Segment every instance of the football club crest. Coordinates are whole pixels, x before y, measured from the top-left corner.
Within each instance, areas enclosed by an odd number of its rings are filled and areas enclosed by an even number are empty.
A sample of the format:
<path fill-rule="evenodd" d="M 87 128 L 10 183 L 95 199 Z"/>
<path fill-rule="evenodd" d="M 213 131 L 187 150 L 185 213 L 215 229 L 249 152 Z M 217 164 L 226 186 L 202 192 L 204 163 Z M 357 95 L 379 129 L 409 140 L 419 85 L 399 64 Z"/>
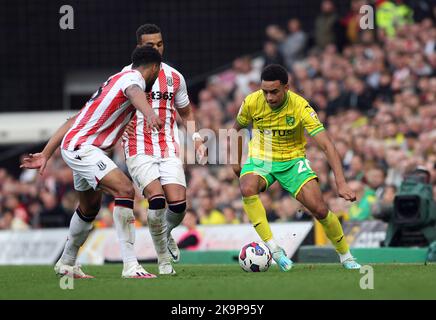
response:
<path fill-rule="evenodd" d="M 287 115 L 286 118 L 286 123 L 290 126 L 292 126 L 294 124 L 295 120 L 296 119 L 292 116 Z"/>
<path fill-rule="evenodd" d="M 96 164 L 101 171 L 105 170 L 107 166 L 103 161 L 98 161 L 100 162 L 96 162 L 98 163 Z"/>
<path fill-rule="evenodd" d="M 167 85 L 169 86 L 173 86 L 173 78 L 171 77 L 166 77 Z"/>

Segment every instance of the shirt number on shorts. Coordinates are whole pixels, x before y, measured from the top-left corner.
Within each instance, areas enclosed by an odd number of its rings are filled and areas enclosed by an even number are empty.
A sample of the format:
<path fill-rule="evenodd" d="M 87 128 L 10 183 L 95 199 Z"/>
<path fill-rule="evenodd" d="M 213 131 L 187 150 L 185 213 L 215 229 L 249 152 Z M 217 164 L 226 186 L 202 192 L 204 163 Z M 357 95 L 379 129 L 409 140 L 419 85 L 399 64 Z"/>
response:
<path fill-rule="evenodd" d="M 312 170 L 309 164 L 309 162 L 306 158 L 305 160 L 300 160 L 298 163 L 298 173 L 301 173 L 309 169 L 310 170 Z"/>

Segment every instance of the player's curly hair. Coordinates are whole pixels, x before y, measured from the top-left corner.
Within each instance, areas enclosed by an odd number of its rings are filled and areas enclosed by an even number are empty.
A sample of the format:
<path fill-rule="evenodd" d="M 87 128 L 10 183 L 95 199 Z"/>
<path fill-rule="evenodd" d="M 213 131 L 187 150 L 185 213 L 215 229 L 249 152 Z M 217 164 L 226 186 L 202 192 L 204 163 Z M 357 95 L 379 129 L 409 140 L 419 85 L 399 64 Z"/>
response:
<path fill-rule="evenodd" d="M 135 68 L 141 65 L 145 66 L 151 64 L 156 64 L 160 65 L 162 58 L 160 54 L 157 50 L 153 48 L 148 46 L 143 46 L 145 47 L 136 47 L 133 52 L 131 56 L 132 64 L 132 68 Z"/>
<path fill-rule="evenodd" d="M 137 43 L 140 44 L 142 35 L 147 34 L 154 34 L 161 33 L 161 31 L 159 27 L 157 25 L 153 24 L 143 24 L 137 29 L 136 33 Z"/>
<path fill-rule="evenodd" d="M 261 80 L 268 81 L 274 81 L 279 80 L 281 84 L 287 84 L 288 82 L 288 73 L 286 69 L 282 66 L 278 64 L 270 64 L 264 68 L 261 74 Z"/>

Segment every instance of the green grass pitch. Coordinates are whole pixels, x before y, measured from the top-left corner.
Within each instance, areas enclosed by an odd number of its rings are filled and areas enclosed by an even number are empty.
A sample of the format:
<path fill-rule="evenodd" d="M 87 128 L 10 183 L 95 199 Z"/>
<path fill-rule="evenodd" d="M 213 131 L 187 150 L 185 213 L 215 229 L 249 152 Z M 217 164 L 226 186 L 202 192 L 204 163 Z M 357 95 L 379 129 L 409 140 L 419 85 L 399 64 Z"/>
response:
<path fill-rule="evenodd" d="M 60 278 L 55 276 L 51 266 L 0 266 L 0 299 L 157 299 L 161 300 L 186 299 L 196 299 L 200 300 L 211 299 L 323 299 L 436 299 L 436 264 L 374 264 L 374 289 L 362 290 L 359 285 L 362 274 L 355 270 L 345 270 L 338 264 L 296 264 L 290 272 L 280 272 L 275 264 L 266 273 L 244 273 L 238 265 L 176 265 L 177 275 L 161 277 L 154 279 L 120 279 L 122 265 L 111 264 L 102 266 L 83 266 L 86 272 L 95 276 L 95 279 L 74 280 L 74 290 L 60 290 Z M 151 272 L 157 273 L 157 266 L 152 264 L 143 266 Z"/>

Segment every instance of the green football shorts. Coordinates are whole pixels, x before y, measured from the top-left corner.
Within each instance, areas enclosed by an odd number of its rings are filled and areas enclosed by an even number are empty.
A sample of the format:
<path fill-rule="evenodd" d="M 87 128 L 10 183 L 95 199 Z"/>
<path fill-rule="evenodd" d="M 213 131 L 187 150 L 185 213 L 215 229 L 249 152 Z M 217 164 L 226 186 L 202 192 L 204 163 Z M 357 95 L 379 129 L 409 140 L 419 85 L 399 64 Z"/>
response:
<path fill-rule="evenodd" d="M 293 159 L 288 161 L 266 161 L 250 157 L 249 157 L 243 167 L 241 172 L 241 176 L 251 173 L 261 176 L 266 181 L 266 190 L 277 180 L 285 190 L 286 190 L 295 198 L 305 183 L 313 179 L 317 179 L 316 173 L 310 168 L 308 160 L 305 157 Z"/>

